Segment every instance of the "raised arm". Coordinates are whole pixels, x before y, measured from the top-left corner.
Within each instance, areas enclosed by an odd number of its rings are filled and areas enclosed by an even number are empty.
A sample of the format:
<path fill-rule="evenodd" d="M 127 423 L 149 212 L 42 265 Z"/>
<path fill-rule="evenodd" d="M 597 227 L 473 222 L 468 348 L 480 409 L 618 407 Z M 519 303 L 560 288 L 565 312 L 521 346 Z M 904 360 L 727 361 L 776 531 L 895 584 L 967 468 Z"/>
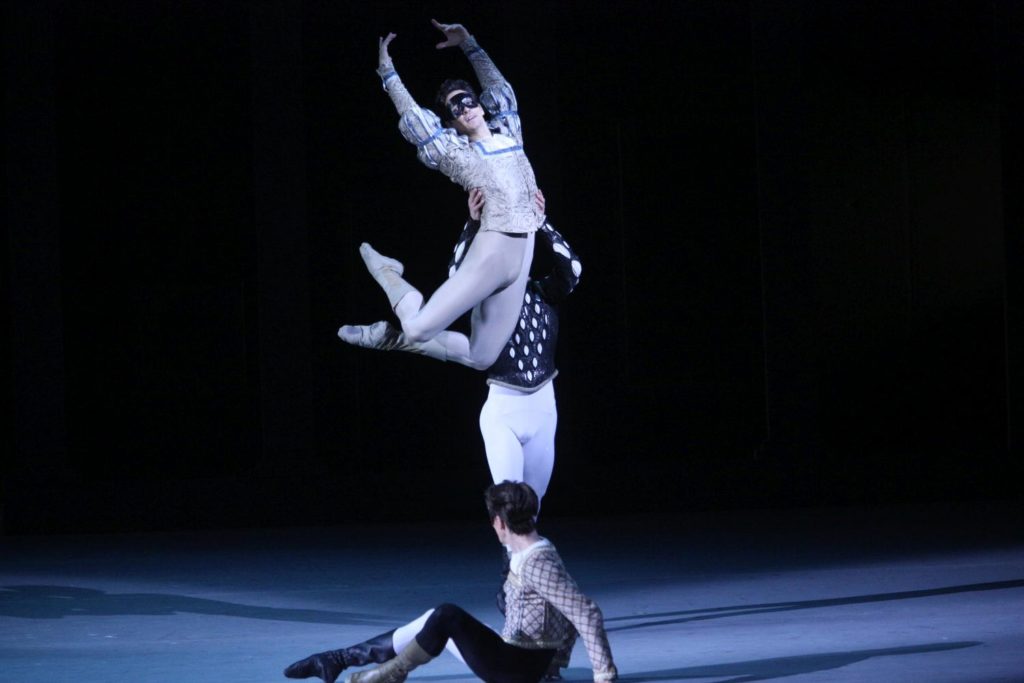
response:
<path fill-rule="evenodd" d="M 469 60 L 483 89 L 499 87 L 507 82 L 488 55 L 479 45 L 476 40 L 462 24 L 444 24 L 432 19 L 432 24 L 445 35 L 445 40 L 437 44 L 437 49 L 443 49 L 449 47 L 460 47 Z"/>
<path fill-rule="evenodd" d="M 442 127 L 439 117 L 432 111 L 419 106 L 411 96 L 398 75 L 389 52 L 389 45 L 397 35 L 390 32 L 387 36 L 379 39 L 378 65 L 377 72 L 400 117 L 399 129 L 404 138 L 416 147 L 419 160 L 430 168 L 440 170 L 451 177 L 454 169 L 444 167 L 444 162 L 453 148 L 465 145 L 459 142 L 456 131 Z"/>
<path fill-rule="evenodd" d="M 522 144 L 522 133 L 516 96 L 511 86 L 476 40 L 462 24 L 444 24 L 432 19 L 432 24 L 445 35 L 445 40 L 437 44 L 436 48 L 460 47 L 469 60 L 482 89 L 480 100 L 490 115 L 502 125 L 505 133 Z"/>
<path fill-rule="evenodd" d="M 389 46 L 396 36 L 396 33 L 388 33 L 387 37 L 379 38 L 378 62 L 377 73 L 381 77 L 383 86 L 394 104 L 399 115 L 403 115 L 412 108 L 418 106 L 403 84 L 394 67 L 392 58 L 389 53 Z"/>

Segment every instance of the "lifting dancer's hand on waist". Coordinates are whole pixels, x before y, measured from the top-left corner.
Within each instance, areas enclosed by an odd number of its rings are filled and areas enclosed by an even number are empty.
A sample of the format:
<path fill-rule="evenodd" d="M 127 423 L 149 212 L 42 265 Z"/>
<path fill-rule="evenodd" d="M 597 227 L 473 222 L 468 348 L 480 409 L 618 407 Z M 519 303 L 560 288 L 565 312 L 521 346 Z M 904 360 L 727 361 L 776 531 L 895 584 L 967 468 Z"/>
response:
<path fill-rule="evenodd" d="M 479 221 L 481 217 L 481 211 L 484 204 L 484 197 L 482 189 L 478 188 L 472 188 L 468 194 L 468 206 L 470 218 L 475 221 Z"/>

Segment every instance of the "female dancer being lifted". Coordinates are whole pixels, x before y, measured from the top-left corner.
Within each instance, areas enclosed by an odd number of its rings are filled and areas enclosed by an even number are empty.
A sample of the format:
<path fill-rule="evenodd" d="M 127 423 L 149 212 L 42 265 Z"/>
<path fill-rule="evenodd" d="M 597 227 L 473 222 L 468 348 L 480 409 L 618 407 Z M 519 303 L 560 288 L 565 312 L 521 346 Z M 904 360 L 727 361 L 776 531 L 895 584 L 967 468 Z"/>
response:
<path fill-rule="evenodd" d="M 365 242 L 359 250 L 370 273 L 386 293 L 408 342 L 429 345 L 433 355 L 482 370 L 491 366 L 507 342 L 518 319 L 531 264 L 536 231 L 545 219 L 534 198 L 538 190 L 532 167 L 525 155 L 516 99 L 511 87 L 467 30 L 459 24 L 442 24 L 433 19 L 432 24 L 446 35 L 437 48 L 459 46 L 469 59 L 484 90 L 479 99 L 469 84 L 460 80 L 445 80 L 438 93 L 438 103 L 450 128 L 442 126 L 437 114 L 416 104 L 396 73 L 388 49 L 396 34 L 380 39 L 378 73 L 399 114 L 399 128 L 404 138 L 417 147 L 417 158 L 429 168 L 437 169 L 467 190 L 479 187 L 485 197 L 479 233 L 467 252 L 460 268 L 425 302 L 422 294 L 402 278 L 402 263 L 382 255 Z M 472 308 L 470 337 L 445 331 L 450 324 Z M 388 344 L 382 329 L 380 339 L 368 338 L 360 345 Z M 490 129 L 481 104 L 487 107 L 498 132 Z"/>

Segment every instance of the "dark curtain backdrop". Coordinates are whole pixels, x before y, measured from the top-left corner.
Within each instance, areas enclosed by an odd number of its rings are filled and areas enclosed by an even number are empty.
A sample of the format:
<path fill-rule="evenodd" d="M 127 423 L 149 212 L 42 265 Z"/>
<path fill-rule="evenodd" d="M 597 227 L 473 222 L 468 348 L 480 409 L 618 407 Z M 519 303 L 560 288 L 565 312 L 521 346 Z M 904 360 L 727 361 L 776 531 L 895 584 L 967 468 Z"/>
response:
<path fill-rule="evenodd" d="M 530 157 L 554 222 L 582 256 L 583 282 L 563 307 L 558 380 L 558 459 L 544 514 L 572 515 L 1019 496 L 1024 315 L 1020 120 L 1024 119 L 1024 9 L 1017 2 L 738 1 L 496 4 L 384 2 L 44 1 L 6 5 L 4 334 L 5 441 L 2 510 L 6 533 L 244 526 L 476 516 L 489 477 L 476 420 L 487 389 L 480 373 L 418 357 L 347 348 L 334 336 L 338 326 L 387 318 L 387 301 L 362 266 L 356 249 L 363 240 L 404 261 L 409 279 L 428 291 L 440 284 L 467 210 L 462 190 L 419 164 L 396 130 L 396 115 L 374 72 L 377 37 L 395 30 L 394 62 L 414 97 L 427 104 L 442 78 L 473 76 L 460 50 L 438 50 L 430 17 L 466 23 L 516 88 Z"/>

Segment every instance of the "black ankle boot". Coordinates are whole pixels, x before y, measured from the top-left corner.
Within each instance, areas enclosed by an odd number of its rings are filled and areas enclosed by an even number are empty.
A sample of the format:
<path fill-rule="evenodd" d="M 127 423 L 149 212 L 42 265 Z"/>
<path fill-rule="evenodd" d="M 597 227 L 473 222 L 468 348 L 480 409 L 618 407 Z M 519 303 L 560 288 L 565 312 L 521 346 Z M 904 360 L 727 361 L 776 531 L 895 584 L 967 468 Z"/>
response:
<path fill-rule="evenodd" d="M 396 653 L 393 646 L 393 638 L 394 630 L 391 630 L 354 646 L 344 649 L 343 653 L 347 666 L 361 666 L 372 663 L 383 663 L 395 657 Z"/>
<path fill-rule="evenodd" d="M 342 671 L 349 667 L 366 665 L 372 663 L 383 663 L 396 656 L 393 646 L 393 630 L 348 648 L 317 653 L 294 663 L 285 669 L 284 675 L 289 678 L 304 678 L 319 677 L 326 683 L 334 683 Z"/>
<path fill-rule="evenodd" d="M 335 683 L 338 676 L 347 666 L 344 655 L 345 650 L 334 650 L 314 654 L 290 665 L 284 671 L 284 676 L 289 678 L 298 679 L 317 677 L 321 679 L 326 683 Z"/>

